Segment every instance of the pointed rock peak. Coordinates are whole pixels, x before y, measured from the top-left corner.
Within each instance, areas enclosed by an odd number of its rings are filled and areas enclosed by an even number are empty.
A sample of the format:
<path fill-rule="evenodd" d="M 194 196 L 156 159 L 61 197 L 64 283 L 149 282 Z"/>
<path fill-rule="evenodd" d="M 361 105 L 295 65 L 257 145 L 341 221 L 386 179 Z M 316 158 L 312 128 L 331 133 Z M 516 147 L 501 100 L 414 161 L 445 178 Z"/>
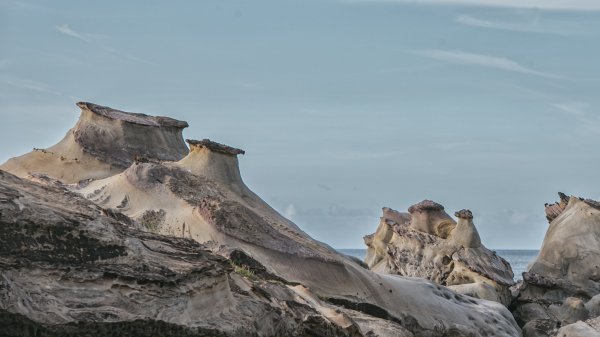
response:
<path fill-rule="evenodd" d="M 561 192 L 558 192 L 559 197 L 561 201 L 550 204 L 548 203 L 545 204 L 545 209 L 546 217 L 549 223 L 551 222 L 563 212 L 569 202 L 569 197 L 565 194 Z"/>
<path fill-rule="evenodd" d="M 442 205 L 431 200 L 424 200 L 414 205 L 413 205 L 408 208 L 408 212 L 412 214 L 416 212 L 433 211 L 441 211 L 445 209 Z"/>
<path fill-rule="evenodd" d="M 183 129 L 189 126 L 187 122 L 177 120 L 172 118 L 160 116 L 152 116 L 140 113 L 127 112 L 87 102 L 79 102 L 75 104 L 83 110 L 89 111 L 95 114 L 109 119 L 118 120 L 129 123 L 148 126 L 163 127 L 171 127 Z"/>
<path fill-rule="evenodd" d="M 245 154 L 245 151 L 240 149 L 231 147 L 217 142 L 212 141 L 208 139 L 198 140 L 186 139 L 186 141 L 190 146 L 190 150 L 193 151 L 197 149 L 205 148 L 213 152 L 221 153 L 222 154 L 231 155 L 235 156 L 241 154 Z"/>
<path fill-rule="evenodd" d="M 455 216 L 461 219 L 473 219 L 473 215 L 471 211 L 467 209 L 462 209 L 462 210 L 455 212 Z"/>

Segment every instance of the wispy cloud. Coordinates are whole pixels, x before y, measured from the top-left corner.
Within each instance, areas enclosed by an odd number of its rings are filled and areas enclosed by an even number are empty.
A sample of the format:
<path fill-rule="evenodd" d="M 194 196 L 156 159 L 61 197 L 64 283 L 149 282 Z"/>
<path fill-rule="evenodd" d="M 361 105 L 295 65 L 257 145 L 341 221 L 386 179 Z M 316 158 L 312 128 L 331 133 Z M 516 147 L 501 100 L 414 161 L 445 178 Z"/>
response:
<path fill-rule="evenodd" d="M 555 30 L 545 27 L 540 27 L 537 21 L 529 23 L 509 23 L 492 21 L 474 17 L 469 15 L 460 15 L 454 20 L 458 23 L 470 26 L 493 29 L 523 32 L 547 34 L 562 35 L 566 36 L 569 35 L 573 35 L 573 33 L 565 30 Z"/>
<path fill-rule="evenodd" d="M 76 31 L 70 28 L 68 24 L 63 24 L 55 27 L 58 32 L 77 39 L 87 43 L 92 43 L 105 52 L 121 58 L 123 58 L 134 62 L 155 65 L 155 63 L 151 61 L 126 53 L 119 51 L 114 48 L 107 46 L 99 40 L 107 37 L 103 35 L 84 33 Z"/>
<path fill-rule="evenodd" d="M 449 63 L 469 65 L 491 68 L 514 72 L 522 73 L 532 75 L 548 78 L 553 78 L 557 79 L 561 78 L 560 76 L 535 70 L 522 65 L 515 61 L 509 59 L 493 56 L 460 51 L 440 50 L 418 50 L 413 52 L 416 54 L 429 58 Z"/>
<path fill-rule="evenodd" d="M 566 114 L 578 123 L 582 130 L 589 132 L 596 133 L 600 133 L 600 117 L 596 115 L 589 112 L 590 105 L 587 103 L 575 101 L 568 101 L 570 102 L 553 103 L 553 107 Z"/>
<path fill-rule="evenodd" d="M 462 6 L 485 7 L 516 8 L 523 9 L 554 10 L 579 11 L 600 11 L 600 1 L 596 0 L 346 0 L 345 2 L 381 3 L 413 4 L 422 5 L 445 5 Z"/>
<path fill-rule="evenodd" d="M 338 153 L 334 155 L 336 159 L 343 160 L 360 160 L 377 159 L 384 158 L 401 156 L 407 153 L 407 151 L 393 151 L 381 152 L 363 151 L 365 152 L 359 151 L 350 151 L 352 152 Z"/>
<path fill-rule="evenodd" d="M 81 40 L 88 43 L 92 40 L 87 37 L 83 35 L 85 34 L 79 33 L 71 29 L 67 24 L 63 24 L 55 27 L 57 31 L 64 34 Z"/>
<path fill-rule="evenodd" d="M 48 10 L 48 8 L 35 4 L 34 4 L 20 0 L 12 0 L 14 1 L 6 2 L 0 2 L 0 4 L 4 4 L 11 5 L 19 9 L 26 10 L 34 11 L 37 10 Z"/>
<path fill-rule="evenodd" d="M 8 85 L 16 88 L 29 90 L 38 92 L 43 93 L 55 95 L 59 96 L 62 95 L 60 92 L 53 90 L 46 84 L 41 82 L 22 79 L 14 78 L 1 78 L 0 82 L 4 83 Z"/>

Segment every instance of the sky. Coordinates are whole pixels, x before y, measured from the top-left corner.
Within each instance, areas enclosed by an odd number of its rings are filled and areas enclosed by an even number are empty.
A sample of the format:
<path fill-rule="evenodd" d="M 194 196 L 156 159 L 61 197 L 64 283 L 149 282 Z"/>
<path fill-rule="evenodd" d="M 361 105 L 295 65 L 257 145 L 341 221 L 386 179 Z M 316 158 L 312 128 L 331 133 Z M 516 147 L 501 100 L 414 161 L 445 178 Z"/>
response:
<path fill-rule="evenodd" d="M 600 200 L 600 113 L 600 0 L 452 0 L 152 1 L 68 1 L 0 0 L 0 161 L 57 143 L 80 115 L 74 102 L 87 101 L 127 111 L 169 116 L 190 122 L 183 137 L 197 139 L 209 138 L 247 151 L 239 160 L 244 180 L 256 193 L 314 237 L 337 248 L 365 248 L 362 237 L 376 230 L 383 206 L 405 211 L 412 204 L 428 198 L 443 204 L 450 215 L 462 208 L 472 209 L 484 245 L 494 249 L 539 249 L 547 227 L 543 206 L 558 199 L 556 191 Z"/>

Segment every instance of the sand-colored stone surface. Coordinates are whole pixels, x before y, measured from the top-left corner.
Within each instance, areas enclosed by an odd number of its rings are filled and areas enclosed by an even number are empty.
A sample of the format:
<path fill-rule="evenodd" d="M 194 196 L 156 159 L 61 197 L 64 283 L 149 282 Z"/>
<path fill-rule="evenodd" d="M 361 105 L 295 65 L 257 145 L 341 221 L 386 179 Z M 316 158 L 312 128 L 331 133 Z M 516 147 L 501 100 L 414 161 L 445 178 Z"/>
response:
<path fill-rule="evenodd" d="M 104 178 L 121 172 L 130 165 L 137 156 L 159 160 L 179 160 L 189 153 L 182 136 L 182 131 L 189 124 L 166 117 L 160 117 L 122 111 L 86 102 L 78 102 L 82 114 L 77 123 L 58 144 L 46 149 L 35 149 L 29 153 L 9 160 L 0 166 L 0 169 L 10 172 L 20 177 L 26 177 L 32 174 L 44 174 L 67 183 L 76 183 L 83 180 Z"/>
<path fill-rule="evenodd" d="M 513 305 L 514 314 L 520 324 L 534 324 L 539 321 L 548 320 L 555 326 L 562 326 L 595 317 L 599 311 L 597 297 L 600 293 L 600 203 L 592 200 L 574 197 L 566 198 L 563 194 L 559 194 L 561 201 L 557 203 L 546 206 L 546 213 L 551 221 L 539 254 L 528 270 L 523 275 L 524 280 L 519 289 L 519 294 Z"/>
<path fill-rule="evenodd" d="M 368 248 L 365 261 L 370 269 L 379 273 L 426 278 L 438 284 L 446 286 L 459 293 L 475 297 L 499 302 L 505 305 L 510 304 L 511 298 L 509 287 L 513 285 L 513 274 L 509 264 L 494 252 L 489 250 L 483 246 L 473 220 L 473 216 L 470 210 L 461 210 L 455 213 L 458 219 L 458 224 L 445 212 L 443 206 L 430 200 L 425 200 L 410 207 L 408 214 L 385 208 L 376 232 L 363 238 Z"/>

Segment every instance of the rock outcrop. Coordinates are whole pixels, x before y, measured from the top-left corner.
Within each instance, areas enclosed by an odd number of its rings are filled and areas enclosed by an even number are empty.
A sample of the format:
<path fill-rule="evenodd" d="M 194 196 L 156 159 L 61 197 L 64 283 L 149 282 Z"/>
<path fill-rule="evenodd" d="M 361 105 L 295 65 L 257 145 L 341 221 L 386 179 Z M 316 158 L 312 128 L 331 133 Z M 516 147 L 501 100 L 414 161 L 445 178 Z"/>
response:
<path fill-rule="evenodd" d="M 67 183 L 75 183 L 83 180 L 104 178 L 121 172 L 132 164 L 135 157 L 140 157 L 170 161 L 182 159 L 189 152 L 182 138 L 182 130 L 189 125 L 185 122 L 166 117 L 149 116 L 144 114 L 126 112 L 86 102 L 76 103 L 81 109 L 81 114 L 78 122 L 59 143 L 47 149 L 35 149 L 31 152 L 7 161 L 0 168 L 21 177 L 26 177 L 31 174 L 44 174 Z"/>
<path fill-rule="evenodd" d="M 539 254 L 528 270 L 523 275 L 523 283 L 520 287 L 518 296 L 513 305 L 513 312 L 518 322 L 523 325 L 525 334 L 533 336 L 550 336 L 559 327 L 599 316 L 600 309 L 600 203 L 592 200 L 573 197 L 567 198 L 563 193 L 559 194 L 561 202 L 546 206 L 546 213 L 551 221 Z M 548 328 L 531 328 L 543 326 Z"/>
<path fill-rule="evenodd" d="M 117 217 L 77 195 L 59 187 L 44 186 L 23 180 L 0 170 L 0 335 L 7 336 L 235 336 L 361 336 L 358 326 L 345 314 L 335 307 L 321 302 L 307 289 L 256 275 L 236 272 L 237 267 L 193 240 L 142 232 L 131 227 L 131 220 L 124 216 Z"/>
<path fill-rule="evenodd" d="M 464 296 L 428 281 L 374 273 L 326 245 L 311 238 L 293 223 L 276 212 L 245 185 L 240 174 L 237 155 L 243 151 L 207 140 L 189 141 L 191 149 L 187 155 L 179 160 L 169 161 L 139 156 L 125 170 L 104 178 L 75 184 L 56 175 L 35 174 L 27 176 L 49 188 L 75 192 L 112 217 L 128 224 L 126 244 L 113 244 L 127 250 L 127 257 L 148 253 L 137 244 L 140 236 L 148 235 L 154 241 L 168 240 L 192 245 L 190 239 L 211 249 L 212 254 L 223 256 L 237 265 L 245 265 L 240 274 L 254 275 L 269 285 L 266 297 L 272 305 L 283 306 L 277 314 L 268 314 L 269 308 L 261 312 L 270 319 L 286 321 L 287 309 L 320 322 L 317 329 L 331 325 L 332 333 L 297 333 L 297 335 L 340 335 L 430 337 L 443 336 L 520 336 L 520 331 L 507 309 L 497 303 Z M 181 248 L 158 243 L 144 245 L 168 255 L 169 260 L 156 262 L 171 270 L 179 268 L 181 260 L 188 260 Z M 227 282 L 213 282 L 217 288 L 239 288 L 251 298 L 260 297 L 261 288 L 253 283 L 241 282 L 227 270 Z M 252 309 L 235 309 L 241 300 L 236 299 L 230 304 L 217 304 L 210 311 L 220 318 L 223 310 L 243 314 L 253 319 Z M 10 313 L 17 313 L 34 322 L 46 322 L 42 312 L 18 311 L 17 306 L 5 309 Z M 272 335 L 274 330 L 260 330 L 263 325 L 241 320 L 234 327 L 244 325 L 260 336 Z M 78 324 L 102 321 L 100 311 L 90 308 L 91 314 L 74 319 Z M 195 298 L 206 309 L 219 299 L 209 293 Z M 161 319 L 161 312 L 148 301 L 146 306 L 155 314 L 144 312 L 151 321 Z M 144 264 L 119 256 L 108 260 L 142 268 Z M 119 322 L 136 320 L 138 316 L 128 314 L 114 319 Z M 292 300 L 305 305 L 313 314 L 295 309 Z M 85 265 L 94 270 L 104 266 L 104 259 Z M 186 327 L 194 327 L 198 322 L 192 319 L 178 323 Z M 304 331 L 300 319 L 289 331 Z M 178 316 L 186 317 L 199 307 L 185 306 L 191 310 Z M 101 222 L 89 220 L 99 230 L 105 226 Z M 86 308 L 85 301 L 77 297 L 73 302 L 81 301 Z M 438 231 L 447 231 L 442 225 Z M 135 279 L 135 270 L 129 275 Z M 101 284 L 111 284 L 103 279 Z M 19 199 L 16 204 L 24 205 Z"/>
<path fill-rule="evenodd" d="M 489 250 L 482 245 L 479 235 L 473 223 L 473 216 L 470 210 L 462 210 L 455 213 L 458 218 L 458 224 L 445 211 L 443 206 L 430 200 L 425 200 L 410 207 L 408 213 L 403 213 L 384 207 L 380 223 L 375 233 L 364 237 L 368 249 L 365 261 L 371 270 L 380 273 L 425 278 L 450 288 L 457 292 L 471 296 L 496 301 L 508 306 L 511 300 L 510 286 L 514 283 L 512 270 L 509 264 L 494 252 Z"/>

